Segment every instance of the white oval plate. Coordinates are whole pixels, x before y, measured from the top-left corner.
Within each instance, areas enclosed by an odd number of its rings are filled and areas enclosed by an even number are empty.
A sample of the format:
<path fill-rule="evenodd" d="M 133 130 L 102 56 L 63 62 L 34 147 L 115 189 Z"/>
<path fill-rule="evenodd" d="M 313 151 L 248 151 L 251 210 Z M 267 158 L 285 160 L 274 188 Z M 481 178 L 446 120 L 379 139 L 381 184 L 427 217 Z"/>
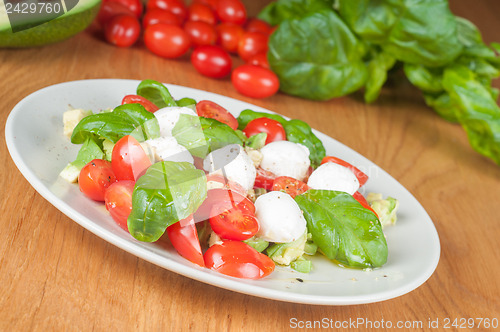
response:
<path fill-rule="evenodd" d="M 319 132 L 314 132 L 323 142 L 328 154 L 335 155 L 358 166 L 369 174 L 370 179 L 365 186 L 367 192 L 379 192 L 396 198 L 401 202 L 397 225 L 385 228 L 389 252 L 388 262 L 381 268 L 370 271 L 342 268 L 319 256 L 313 258 L 313 271 L 309 274 L 303 274 L 284 267 L 278 267 L 269 277 L 259 280 L 248 280 L 232 278 L 197 266 L 182 258 L 170 246 L 139 242 L 115 224 L 103 206 L 84 197 L 80 192 L 77 185 L 68 183 L 58 177 L 59 172 L 76 157 L 79 146 L 72 145 L 63 134 L 62 114 L 70 105 L 76 108 L 98 110 L 118 106 L 125 95 L 134 94 L 139 81 L 111 79 L 74 81 L 46 87 L 28 96 L 16 105 L 8 117 L 5 132 L 8 149 L 15 163 L 23 175 L 38 192 L 59 210 L 85 228 L 105 240 L 130 253 L 169 270 L 205 283 L 238 292 L 260 297 L 290 302 L 325 305 L 344 305 L 368 303 L 386 300 L 408 293 L 422 284 L 431 276 L 439 261 L 440 245 L 436 230 L 429 216 L 420 204 L 402 185 L 380 168 L 356 152 L 335 140 Z M 208 99 L 220 104 L 235 115 L 248 108 L 258 111 L 269 111 L 247 103 L 212 93 L 186 87 L 167 85 L 175 99 L 190 97 L 197 100 Z"/>

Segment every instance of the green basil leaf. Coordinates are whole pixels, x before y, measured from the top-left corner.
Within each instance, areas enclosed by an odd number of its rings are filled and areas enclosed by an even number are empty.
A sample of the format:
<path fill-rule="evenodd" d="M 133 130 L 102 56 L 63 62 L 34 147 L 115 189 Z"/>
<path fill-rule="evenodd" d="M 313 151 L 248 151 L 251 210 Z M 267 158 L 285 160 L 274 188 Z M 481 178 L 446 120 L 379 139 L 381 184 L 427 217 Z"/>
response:
<path fill-rule="evenodd" d="M 148 168 L 145 174 L 137 180 L 132 197 L 132 210 L 128 218 L 128 227 L 130 234 L 140 241 L 153 242 L 159 239 L 164 233 L 167 227 L 187 217 L 196 211 L 205 199 L 207 194 L 206 179 L 204 172 L 195 168 L 192 164 L 185 162 L 172 162 L 167 161 L 157 163 Z"/>
<path fill-rule="evenodd" d="M 386 263 L 388 253 L 387 244 L 379 220 L 373 212 L 365 208 L 350 195 L 344 192 L 321 190 L 310 190 L 303 194 L 296 196 L 295 200 L 303 212 L 307 223 L 308 232 L 312 234 L 313 241 L 329 259 L 335 260 L 349 267 L 366 268 L 379 267 Z"/>
<path fill-rule="evenodd" d="M 376 100 L 380 93 L 382 86 L 386 82 L 387 78 L 387 72 L 395 65 L 396 59 L 390 55 L 385 52 L 381 51 L 376 51 L 369 62 L 367 66 L 368 72 L 368 78 L 366 82 L 365 89 L 364 98 L 366 103 L 370 103 Z"/>
<path fill-rule="evenodd" d="M 310 14 L 312 14 L 321 10 L 333 8 L 333 1 L 329 0 L 279 0 L 269 4 L 258 14 L 258 18 L 267 22 L 273 26 L 281 24 L 284 20 L 293 19 L 299 19 Z"/>
<path fill-rule="evenodd" d="M 324 10 L 302 18 L 283 21 L 271 36 L 269 42 L 268 60 L 272 69 L 280 79 L 280 90 L 289 94 L 305 98 L 317 100 L 326 100 L 348 94 L 363 86 L 367 78 L 367 69 L 363 60 L 366 50 L 365 46 L 333 10 Z"/>
<path fill-rule="evenodd" d="M 209 147 L 209 152 L 211 152 L 218 149 L 231 144 L 237 144 L 243 146 L 243 141 L 238 133 L 229 126 L 214 119 L 209 118 L 199 117 L 202 128 Z"/>
<path fill-rule="evenodd" d="M 141 81 L 137 88 L 137 94 L 145 98 L 154 103 L 157 107 L 162 108 L 166 107 L 177 106 L 177 103 L 171 95 L 169 91 L 162 83 L 152 80 L 147 80 Z"/>
<path fill-rule="evenodd" d="M 264 117 L 266 117 L 274 120 L 279 122 L 283 125 L 287 120 L 282 117 L 282 116 L 275 114 L 263 112 L 258 112 L 248 109 L 244 109 L 237 118 L 238 122 L 238 129 L 240 130 L 244 130 L 248 124 L 248 123 L 257 118 Z"/>
<path fill-rule="evenodd" d="M 133 135 L 137 140 L 142 141 L 146 139 L 159 137 L 159 125 L 154 115 L 146 110 L 141 104 L 125 104 L 117 107 L 111 112 L 100 113 L 91 115 L 84 118 L 78 123 L 72 133 L 71 142 L 75 144 L 80 144 L 90 137 L 103 137 L 115 143 L 121 138 L 126 135 Z"/>

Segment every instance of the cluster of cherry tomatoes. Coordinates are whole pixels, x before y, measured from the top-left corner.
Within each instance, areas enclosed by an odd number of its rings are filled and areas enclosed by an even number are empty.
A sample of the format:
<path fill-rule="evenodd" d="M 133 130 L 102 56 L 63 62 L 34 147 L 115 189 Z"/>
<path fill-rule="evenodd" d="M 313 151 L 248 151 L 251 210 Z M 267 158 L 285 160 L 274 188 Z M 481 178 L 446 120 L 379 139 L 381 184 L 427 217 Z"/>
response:
<path fill-rule="evenodd" d="M 171 59 L 186 55 L 191 50 L 191 62 L 196 70 L 204 76 L 219 79 L 231 75 L 231 81 L 238 92 L 248 97 L 263 98 L 274 95 L 279 90 L 279 78 L 270 70 L 266 55 L 268 44 L 268 39 L 274 28 L 267 23 L 256 18 L 248 18 L 245 6 L 238 0 L 194 0 L 187 6 L 183 0 L 148 0 L 145 9 L 141 0 L 104 0 L 97 19 L 103 29 L 105 38 L 109 43 L 121 47 L 129 47 L 136 43 L 141 36 L 147 49 L 159 56 Z M 231 54 L 239 56 L 245 63 L 233 69 Z"/>

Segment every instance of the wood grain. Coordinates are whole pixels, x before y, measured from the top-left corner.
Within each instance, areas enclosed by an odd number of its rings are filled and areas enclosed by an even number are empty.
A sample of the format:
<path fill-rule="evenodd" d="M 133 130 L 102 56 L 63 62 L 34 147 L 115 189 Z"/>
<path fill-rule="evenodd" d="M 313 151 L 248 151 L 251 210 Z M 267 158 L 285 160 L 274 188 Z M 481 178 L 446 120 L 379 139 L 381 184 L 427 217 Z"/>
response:
<path fill-rule="evenodd" d="M 57 44 L 34 49 L 0 50 L 0 121 L 3 128 L 10 110 L 25 96 L 47 85 L 73 80 L 95 78 L 153 79 L 210 91 L 250 102 L 289 116 L 305 120 L 312 126 L 353 148 L 386 170 L 414 194 L 431 216 L 440 236 L 442 251 L 440 263 L 434 275 L 423 285 L 409 294 L 380 303 L 351 306 L 319 306 L 285 303 L 248 296 L 206 285 L 165 270 L 135 257 L 105 242 L 66 217 L 34 191 L 17 169 L 9 156 L 3 134 L 0 140 L 0 161 L 3 172 L 0 178 L 0 331 L 28 331 L 191 330 L 195 331 L 286 330 L 290 328 L 290 320 L 311 321 L 326 318 L 338 321 L 361 318 L 373 321 L 422 321 L 426 331 L 429 320 L 452 318 L 500 318 L 499 248 L 500 228 L 500 167 L 471 150 L 463 129 L 441 119 L 424 104 L 418 91 L 406 83 L 385 92 L 373 105 L 364 105 L 356 95 L 324 102 L 308 101 L 280 94 L 264 100 L 254 100 L 237 94 L 228 80 L 215 81 L 198 75 L 187 59 L 167 60 L 154 56 L 139 45 L 127 50 L 115 48 L 103 42 L 94 27 L 75 37 Z M 493 0 L 471 1 L 451 0 L 451 8 L 457 14 L 468 18 L 478 25 L 486 41 L 500 40 L 500 2 Z M 247 1 L 250 14 L 255 14 L 267 1 Z"/>

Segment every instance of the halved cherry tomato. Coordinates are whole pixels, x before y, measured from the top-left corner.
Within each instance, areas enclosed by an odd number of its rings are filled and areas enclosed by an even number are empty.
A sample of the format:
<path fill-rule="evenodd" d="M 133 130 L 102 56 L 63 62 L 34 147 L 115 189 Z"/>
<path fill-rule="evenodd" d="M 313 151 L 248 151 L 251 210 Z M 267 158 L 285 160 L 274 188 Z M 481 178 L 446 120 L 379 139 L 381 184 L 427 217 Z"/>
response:
<path fill-rule="evenodd" d="M 247 32 L 239 39 L 238 50 L 238 55 L 245 61 L 247 61 L 253 56 L 260 53 L 266 53 L 268 49 L 268 42 L 269 36 L 263 33 L 259 32 Z"/>
<path fill-rule="evenodd" d="M 147 27 L 144 32 L 144 41 L 147 48 L 156 55 L 167 58 L 176 58 L 186 54 L 191 45 L 191 41 L 189 35 L 179 26 L 171 24 L 157 23 Z"/>
<path fill-rule="evenodd" d="M 184 25 L 184 30 L 189 36 L 193 45 L 195 46 L 208 45 L 214 45 L 217 40 L 217 33 L 214 26 L 208 23 L 201 21 L 186 21 Z"/>
<path fill-rule="evenodd" d="M 122 3 L 113 1 L 104 1 L 101 6 L 98 13 L 97 18 L 98 23 L 103 27 L 112 17 L 122 14 L 126 14 L 128 15 L 135 16 L 135 13 Z"/>
<path fill-rule="evenodd" d="M 281 176 L 274 179 L 272 191 L 282 191 L 288 194 L 293 198 L 304 193 L 305 192 L 310 189 L 307 184 L 301 181 L 291 177 Z"/>
<path fill-rule="evenodd" d="M 153 113 L 159 109 L 156 105 L 147 99 L 141 96 L 137 95 L 126 95 L 122 100 L 122 105 L 125 104 L 129 104 L 136 103 L 140 104 L 149 112 Z"/>
<path fill-rule="evenodd" d="M 218 46 L 212 45 L 206 45 L 202 46 L 198 46 L 191 54 L 191 62 L 197 71 L 204 76 L 215 78 L 222 78 L 227 76 L 230 74 L 232 66 L 232 61 L 230 55 L 225 50 Z"/>
<path fill-rule="evenodd" d="M 250 64 L 246 64 L 240 66 L 233 70 L 231 77 L 232 84 L 238 92 L 246 96 L 254 98 L 265 98 L 276 94 L 279 89 L 279 80 L 275 73 L 268 69 Z"/>
<path fill-rule="evenodd" d="M 263 33 L 269 35 L 273 29 L 271 25 L 268 23 L 260 19 L 256 18 L 252 18 L 250 19 L 249 19 L 245 27 L 246 31 L 251 32 L 258 32 Z"/>
<path fill-rule="evenodd" d="M 100 159 L 94 159 L 82 168 L 79 175 L 78 180 L 80 191 L 90 198 L 96 201 L 104 201 L 105 190 L 112 184 L 117 181 L 116 177 L 113 171 L 111 163 L 108 161 Z"/>
<path fill-rule="evenodd" d="M 270 66 L 268 61 L 267 54 L 266 52 L 262 52 L 257 54 L 256 54 L 249 58 L 250 59 L 246 62 L 249 64 L 259 66 L 268 69 L 270 69 Z"/>
<path fill-rule="evenodd" d="M 192 216 L 189 217 L 167 227 L 167 235 L 175 249 L 179 254 L 193 263 L 203 267 L 205 266 L 195 223 Z"/>
<path fill-rule="evenodd" d="M 138 39 L 140 35 L 141 30 L 141 26 L 138 19 L 134 16 L 129 15 L 125 14 L 121 14 L 112 17 L 109 21 L 105 23 L 104 27 L 104 31 L 105 39 L 110 43 L 116 46 L 121 47 L 129 47 L 133 45 Z"/>
<path fill-rule="evenodd" d="M 159 23 L 171 24 L 181 26 L 182 22 L 181 22 L 180 18 L 170 11 L 158 8 L 152 8 L 147 11 L 142 20 L 143 28 L 146 29 L 150 25 L 154 24 Z"/>
<path fill-rule="evenodd" d="M 222 48 L 231 53 L 237 53 L 238 49 L 239 41 L 246 31 L 239 25 L 232 23 L 225 23 L 223 22 L 216 26 L 216 30 L 218 35 L 218 39 L 217 42 Z"/>
<path fill-rule="evenodd" d="M 119 140 L 115 145 L 112 152 L 112 168 L 118 180 L 131 180 L 136 181 L 147 169 L 151 164 L 151 162 L 144 150 L 136 139 L 130 135 L 126 135 Z"/>
<path fill-rule="evenodd" d="M 147 3 L 147 9 L 159 8 L 165 10 L 167 10 L 175 14 L 183 22 L 186 20 L 188 13 L 187 7 L 182 0 L 149 0 Z"/>
<path fill-rule="evenodd" d="M 128 180 L 123 180 L 115 182 L 109 186 L 105 192 L 104 197 L 105 204 L 106 208 L 109 212 L 112 217 L 119 226 L 128 232 L 127 219 L 132 209 L 132 198 L 135 182 Z"/>
<path fill-rule="evenodd" d="M 225 124 L 229 126 L 235 130 L 238 128 L 238 122 L 236 118 L 223 107 L 211 101 L 207 100 L 202 100 L 196 104 L 196 111 L 198 115 L 203 117 L 210 118 L 214 119 Z"/>
<path fill-rule="evenodd" d="M 246 197 L 247 193 L 245 189 L 238 183 L 224 178 L 224 176 L 217 174 L 210 174 L 206 176 L 207 180 L 207 186 L 209 189 L 223 189 L 235 191 L 245 197 Z"/>
<path fill-rule="evenodd" d="M 205 4 L 194 2 L 188 8 L 188 20 L 197 21 L 203 21 L 209 24 L 214 25 L 217 23 L 217 19 L 216 14 L 214 10 L 211 6 Z"/>
<path fill-rule="evenodd" d="M 136 18 L 140 19 L 142 15 L 143 11 L 143 5 L 141 1 L 139 0 L 103 0 L 103 3 L 108 2 L 116 2 L 122 4 L 135 14 Z"/>
<path fill-rule="evenodd" d="M 248 138 L 259 133 L 263 132 L 267 133 L 267 137 L 265 143 L 266 144 L 270 143 L 275 141 L 286 140 L 286 133 L 283 126 L 278 121 L 270 119 L 265 117 L 260 117 L 262 118 L 257 118 L 249 122 L 243 131 Z"/>
<path fill-rule="evenodd" d="M 322 159 L 321 165 L 328 162 L 332 162 L 343 166 L 348 168 L 354 173 L 357 178 L 361 188 L 367 181 L 368 179 L 368 175 L 349 163 L 339 158 L 331 156 L 327 156 Z"/>
<path fill-rule="evenodd" d="M 224 204 L 215 204 L 212 208 L 209 220 L 212 230 L 223 239 L 240 241 L 249 239 L 256 234 L 259 229 L 259 225 L 255 215 L 251 213 L 244 207 L 240 208 L 241 205 L 235 206 L 228 209 Z"/>
<path fill-rule="evenodd" d="M 364 196 L 358 191 L 356 191 L 352 196 L 365 208 L 371 211 L 378 217 L 377 213 L 372 209 Z"/>
<path fill-rule="evenodd" d="M 207 197 L 205 200 L 195 213 L 194 216 L 195 222 L 199 222 L 204 220 L 208 220 L 211 216 L 213 206 L 218 205 L 227 210 L 231 209 L 235 207 L 250 214 L 255 214 L 255 207 L 252 201 L 251 201 L 245 196 L 235 191 L 224 189 L 212 189 L 207 191 Z"/>
<path fill-rule="evenodd" d="M 205 266 L 211 269 L 226 275 L 239 278 L 256 279 L 262 278 L 268 275 L 274 271 L 275 265 L 273 261 L 267 256 L 260 253 L 245 243 L 238 241 L 225 240 L 222 243 L 213 245 L 205 252 L 204 257 Z"/>
<path fill-rule="evenodd" d="M 228 22 L 237 24 L 241 25 L 245 23 L 247 18 L 247 14 L 246 9 L 244 5 L 241 1 L 237 0 L 218 0 L 216 3 L 216 11 L 217 15 L 222 22 Z"/>
<path fill-rule="evenodd" d="M 273 183 L 275 178 L 276 178 L 276 175 L 259 167 L 257 170 L 256 178 L 255 180 L 254 187 L 261 188 L 263 188 L 269 191 L 271 191 L 273 187 Z"/>

